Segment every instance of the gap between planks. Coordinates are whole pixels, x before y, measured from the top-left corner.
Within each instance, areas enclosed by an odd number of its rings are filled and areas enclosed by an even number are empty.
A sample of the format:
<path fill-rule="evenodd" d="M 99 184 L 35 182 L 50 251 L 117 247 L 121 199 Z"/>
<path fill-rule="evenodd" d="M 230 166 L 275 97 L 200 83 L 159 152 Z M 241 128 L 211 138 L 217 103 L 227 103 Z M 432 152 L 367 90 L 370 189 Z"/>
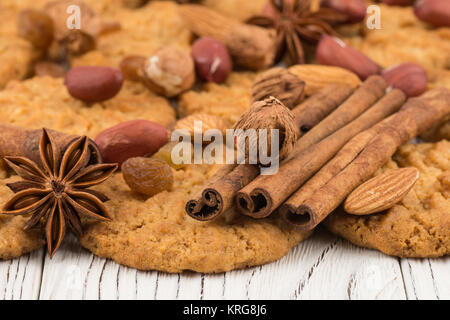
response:
<path fill-rule="evenodd" d="M 43 249 L 15 260 L 0 262 L 0 299 L 158 299 L 338 299 L 450 299 L 450 257 L 438 259 L 400 259 L 387 256 L 379 252 L 360 248 L 319 230 L 316 234 L 296 247 L 283 259 L 267 265 L 213 275 L 192 273 L 168 274 L 161 272 L 144 272 L 118 265 L 112 261 L 99 258 L 82 249 L 74 237 L 70 236 L 52 260 L 48 258 Z"/>

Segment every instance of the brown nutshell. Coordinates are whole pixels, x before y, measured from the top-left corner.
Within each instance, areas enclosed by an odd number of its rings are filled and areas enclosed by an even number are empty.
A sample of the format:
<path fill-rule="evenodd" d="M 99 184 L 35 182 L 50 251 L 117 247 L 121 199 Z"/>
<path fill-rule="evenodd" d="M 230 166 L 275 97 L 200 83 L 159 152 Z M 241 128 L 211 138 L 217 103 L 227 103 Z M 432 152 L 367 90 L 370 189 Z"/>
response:
<path fill-rule="evenodd" d="M 260 101 L 272 96 L 281 101 L 284 105 L 290 109 L 292 109 L 301 103 L 304 98 L 305 86 L 305 82 L 298 77 L 287 70 L 282 68 L 272 68 L 258 76 L 253 83 L 252 92 L 252 102 Z"/>

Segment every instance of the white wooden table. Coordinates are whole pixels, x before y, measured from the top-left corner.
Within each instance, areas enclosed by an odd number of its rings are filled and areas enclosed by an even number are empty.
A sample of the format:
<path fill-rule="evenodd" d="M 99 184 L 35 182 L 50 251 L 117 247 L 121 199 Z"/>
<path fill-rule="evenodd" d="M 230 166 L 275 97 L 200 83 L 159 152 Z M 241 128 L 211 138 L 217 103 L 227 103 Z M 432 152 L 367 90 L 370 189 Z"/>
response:
<path fill-rule="evenodd" d="M 73 237 L 65 243 L 52 260 L 48 258 L 43 249 L 15 260 L 0 262 L 0 299 L 257 299 L 450 299 L 450 257 L 437 259 L 399 259 L 387 256 L 381 253 L 356 247 L 344 240 L 334 237 L 323 231 L 318 231 L 315 235 L 292 250 L 289 255 L 279 261 L 264 266 L 214 275 L 190 273 L 175 275 L 158 272 L 142 272 L 119 265 L 112 261 L 98 258 L 82 248 Z"/>

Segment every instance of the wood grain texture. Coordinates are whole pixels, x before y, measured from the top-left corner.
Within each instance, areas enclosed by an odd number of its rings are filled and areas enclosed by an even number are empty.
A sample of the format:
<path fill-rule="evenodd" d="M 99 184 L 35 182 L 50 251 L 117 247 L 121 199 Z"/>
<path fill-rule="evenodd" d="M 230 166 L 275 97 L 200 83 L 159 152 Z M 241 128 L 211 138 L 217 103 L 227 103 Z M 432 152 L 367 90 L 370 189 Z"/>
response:
<path fill-rule="evenodd" d="M 158 272 L 145 272 L 119 265 L 110 260 L 101 259 L 82 249 L 74 237 L 69 237 L 51 261 L 41 250 L 14 260 L 0 262 L 0 300 L 23 299 L 85 299 L 89 300 L 106 299 L 235 299 L 368 299 L 450 299 L 450 257 L 438 259 L 400 259 L 387 256 L 379 252 L 360 248 L 320 230 L 314 236 L 297 246 L 284 258 L 271 264 L 219 274 L 209 275 L 193 273 L 173 274 Z"/>

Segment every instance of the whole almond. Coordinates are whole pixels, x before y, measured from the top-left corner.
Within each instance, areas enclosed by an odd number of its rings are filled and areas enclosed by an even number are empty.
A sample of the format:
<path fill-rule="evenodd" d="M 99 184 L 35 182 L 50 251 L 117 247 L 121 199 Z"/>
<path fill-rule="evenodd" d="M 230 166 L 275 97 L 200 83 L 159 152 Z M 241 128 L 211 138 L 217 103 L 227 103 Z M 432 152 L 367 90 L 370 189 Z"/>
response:
<path fill-rule="evenodd" d="M 121 88 L 123 83 L 123 74 L 118 70 L 110 67 L 98 66 L 81 66 L 70 69 L 67 73 L 65 79 L 65 84 L 69 92 L 73 97 L 86 102 L 101 102 L 112 98 L 117 95 Z"/>
<path fill-rule="evenodd" d="M 413 4 L 415 0 L 379 0 L 382 2 L 389 5 L 398 6 L 406 6 L 411 5 Z"/>
<path fill-rule="evenodd" d="M 347 198 L 344 204 L 345 211 L 351 214 L 360 215 L 367 215 L 383 211 L 392 207 L 404 198 L 414 185 L 419 177 L 419 171 L 413 167 L 406 168 L 398 169 L 388 171 L 369 180 L 354 190 Z"/>
<path fill-rule="evenodd" d="M 221 83 L 225 81 L 231 72 L 233 68 L 231 57 L 226 46 L 220 41 L 212 37 L 202 37 L 195 41 L 192 47 L 191 54 L 194 60 L 197 73 L 200 78 L 210 82 Z"/>
<path fill-rule="evenodd" d="M 446 0 L 418 0 L 415 4 L 414 9 L 415 15 L 422 21 L 438 27 L 450 27 L 450 1 Z"/>
<path fill-rule="evenodd" d="M 349 46 L 341 40 L 333 36 L 323 35 L 318 45 L 316 55 L 319 63 L 325 65 L 337 66 L 355 72 L 363 81 L 370 76 L 376 74 L 380 71 L 376 63 L 374 62 L 368 57 L 359 51 Z"/>
<path fill-rule="evenodd" d="M 347 16 L 348 18 L 348 22 L 353 23 L 361 22 L 365 18 L 366 14 L 367 6 L 364 0 L 322 0 L 321 5 L 325 7 L 328 7 L 334 10 Z"/>
<path fill-rule="evenodd" d="M 360 85 L 361 81 L 356 74 L 348 70 L 338 67 L 332 66 L 303 64 L 305 65 L 295 65 L 289 68 L 289 71 L 305 82 L 305 95 L 310 96 L 328 85 L 336 83 L 347 85 L 352 88 L 356 88 Z"/>
<path fill-rule="evenodd" d="M 168 140 L 167 130 L 162 126 L 157 123 L 145 120 L 133 120 L 124 122 L 105 130 L 98 135 L 95 140 L 101 152 L 104 161 L 108 163 L 117 163 L 120 165 L 129 158 L 146 156 L 150 156 L 157 152 L 160 148 L 166 144 Z"/>
<path fill-rule="evenodd" d="M 413 97 L 417 96 L 421 94 L 426 91 L 427 85 L 427 76 L 426 72 L 424 68 L 417 64 L 411 63 L 404 63 L 385 69 L 382 73 L 383 78 L 387 81 L 388 86 L 402 90 L 408 97 Z"/>

